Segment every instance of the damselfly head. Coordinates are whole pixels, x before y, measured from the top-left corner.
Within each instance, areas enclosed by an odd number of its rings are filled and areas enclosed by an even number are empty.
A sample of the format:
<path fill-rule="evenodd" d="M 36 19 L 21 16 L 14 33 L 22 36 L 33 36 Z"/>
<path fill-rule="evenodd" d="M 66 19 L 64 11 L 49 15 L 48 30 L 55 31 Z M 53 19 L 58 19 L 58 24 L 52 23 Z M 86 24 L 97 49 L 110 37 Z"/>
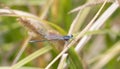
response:
<path fill-rule="evenodd" d="M 72 39 L 73 35 L 72 34 L 68 36 L 70 36 Z"/>
<path fill-rule="evenodd" d="M 71 40 L 70 39 L 74 36 L 72 35 L 68 35 L 63 37 L 65 41 Z"/>

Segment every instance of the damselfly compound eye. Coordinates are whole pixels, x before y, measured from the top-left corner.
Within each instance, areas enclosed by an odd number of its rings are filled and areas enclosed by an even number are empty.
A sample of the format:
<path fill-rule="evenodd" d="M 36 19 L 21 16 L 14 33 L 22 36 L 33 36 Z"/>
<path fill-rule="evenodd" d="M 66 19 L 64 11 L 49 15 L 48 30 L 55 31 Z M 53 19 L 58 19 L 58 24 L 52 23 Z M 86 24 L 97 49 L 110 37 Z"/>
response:
<path fill-rule="evenodd" d="M 69 35 L 67 36 L 63 36 L 64 40 L 66 41 L 70 40 L 73 36 L 74 35 Z"/>

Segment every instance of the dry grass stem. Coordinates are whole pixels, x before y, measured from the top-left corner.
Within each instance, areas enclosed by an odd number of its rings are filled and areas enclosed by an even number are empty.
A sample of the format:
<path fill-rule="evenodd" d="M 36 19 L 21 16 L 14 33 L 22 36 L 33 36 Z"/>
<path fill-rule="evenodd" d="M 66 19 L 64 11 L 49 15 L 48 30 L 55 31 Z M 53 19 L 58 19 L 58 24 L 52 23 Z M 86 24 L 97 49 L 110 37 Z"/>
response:
<path fill-rule="evenodd" d="M 93 65 L 91 69 L 97 69 L 95 68 L 100 69 L 104 66 L 112 59 L 119 54 L 120 50 L 120 41 L 118 42 L 111 48 L 103 54 L 101 55 L 97 63 Z"/>
<path fill-rule="evenodd" d="M 90 2 L 83 5 L 74 9 L 69 12 L 69 14 L 83 9 L 87 7 L 94 6 L 98 4 L 100 4 L 104 2 L 104 0 L 98 0 L 96 1 Z M 107 2 L 115 2 L 112 0 L 107 0 Z"/>
<path fill-rule="evenodd" d="M 79 12 L 73 21 L 69 30 L 68 35 L 71 35 L 73 32 L 77 22 L 81 12 L 80 10 Z M 65 58 L 64 55 L 68 54 L 66 53 L 65 53 L 61 56 L 64 58 L 61 58 L 61 62 L 62 60 L 67 58 L 67 55 Z M 67 42 L 64 46 L 65 48 L 67 46 Z M 62 64 L 62 62 L 58 63 L 61 64 Z M 59 69 L 60 69 L 60 68 L 59 67 Z"/>
<path fill-rule="evenodd" d="M 108 0 L 105 0 L 105 1 L 97 13 L 93 18 L 88 24 L 82 32 L 84 32 L 88 31 L 90 27 L 93 28 L 91 27 L 93 23 L 96 19 L 102 10 L 105 5 L 107 1 Z M 79 52 L 81 48 L 85 43 L 86 41 L 87 43 L 87 41 L 90 37 L 91 36 L 86 37 L 88 36 L 84 36 L 80 41 L 76 47 L 75 49 L 78 53 Z"/>
<path fill-rule="evenodd" d="M 57 69 L 64 69 L 64 67 L 66 63 L 66 59 L 68 55 L 69 54 L 63 54 L 59 64 Z"/>
<path fill-rule="evenodd" d="M 73 44 L 74 46 L 74 42 L 75 44 L 77 40 L 78 41 L 81 37 L 81 36 L 85 34 L 85 33 L 91 26 L 95 19 L 96 19 L 102 8 L 101 8 L 99 12 L 97 12 L 99 13 L 95 15 L 98 15 L 94 17 L 91 21 L 85 28 L 81 33 L 80 31 L 80 34 L 75 38 L 76 39 L 72 41 L 60 54 L 54 59 L 52 59 L 54 60 L 50 62 L 52 63 L 49 63 L 47 67 L 46 68 L 46 69 L 50 68 L 50 67 L 56 60 L 62 56 L 62 54 L 64 54 Z M 106 0 L 102 6 L 102 7 L 106 4 L 107 0 Z M 116 6 L 116 10 L 117 8 L 116 2 L 112 4 Z M 107 18 L 108 20 L 108 18 L 110 15 L 104 20 L 103 20 L 104 22 Z M 96 28 L 98 28 L 102 25 L 98 25 L 100 26 Z M 113 12 L 109 13 L 112 14 L 112 13 Z M 104 23 L 103 21 L 102 24 Z M 113 11 L 114 13 L 114 10 Z M 100 19 L 101 19 L 101 18 L 100 17 Z"/>
<path fill-rule="evenodd" d="M 102 15 L 98 18 L 94 24 L 89 30 L 90 31 L 96 30 L 100 28 L 104 23 L 113 13 L 113 11 L 114 13 L 117 8 L 118 8 L 118 5 L 115 1 Z M 83 48 L 81 47 L 85 45 L 84 44 L 90 39 L 90 36 L 84 36 L 76 47 L 75 49 L 77 52 L 81 51 L 79 50 Z M 111 12 L 111 10 L 112 10 L 112 11 Z M 93 22 L 93 21 L 92 20 L 92 22 Z"/>
<path fill-rule="evenodd" d="M 26 1 L 20 2 L 20 6 L 14 3 L 19 3 L 14 0 L 13 4 L 12 2 L 8 1 L 4 1 L 7 3 L 2 2 L 0 3 L 0 7 L 5 9 L 0 9 L 0 17 L 1 15 L 0 23 L 3 23 L 0 28 L 1 30 L 0 37 L 2 37 L 0 41 L 1 45 L 0 52 L 1 56 L 2 56 L 0 64 L 7 65 L 12 65 L 9 67 L 1 66 L 0 68 L 5 68 L 13 69 L 24 68 L 24 65 L 28 64 L 29 66 L 29 62 L 32 61 L 32 65 L 39 66 L 45 69 L 55 68 L 60 69 L 64 69 L 68 68 L 73 69 L 82 69 L 80 68 L 86 69 L 90 68 L 91 69 L 97 69 L 108 68 L 118 66 L 119 68 L 119 64 L 115 63 L 112 67 L 111 65 L 114 61 L 116 62 L 120 61 L 119 52 L 120 52 L 119 29 L 119 14 L 120 0 L 96 0 L 78 1 L 80 0 L 72 1 L 55 0 L 31 1 Z M 27 51 L 27 53 L 32 53 L 27 56 L 21 60 L 19 59 L 24 56 L 24 52 L 27 47 L 29 42 L 32 47 L 30 47 Z M 13 10 L 8 7 L 22 9 L 29 12 L 29 13 L 19 10 Z M 21 44 L 21 38 L 25 38 L 23 37 L 26 37 L 25 39 Z M 69 10 L 75 6 L 79 6 L 70 11 Z M 27 29 L 28 30 L 24 31 L 23 32 L 23 27 Z M 21 47 L 17 52 L 17 50 L 19 46 Z M 61 36 L 67 34 L 69 36 Z M 35 67 L 27 67 L 31 69 Z M 27 31 L 28 35 L 26 36 L 26 31 Z M 118 59 L 116 59 L 116 56 L 118 56 Z M 7 55 L 4 55 L 4 51 L 6 54 Z M 75 13 L 71 15 L 70 16 L 71 13 Z M 9 20 L 9 17 L 13 17 L 11 18 Z M 72 37 L 71 35 L 73 35 L 73 39 Z M 39 49 L 36 51 L 34 50 Z M 57 62 L 57 64 L 54 63 Z M 5 6 L 8 5 L 10 6 Z M 16 24 L 19 23 L 21 24 Z M 68 30 L 69 27 L 69 32 Z M 17 47 L 16 45 L 17 42 Z M 12 46 L 15 45 L 14 47 Z M 6 51 L 8 52 L 7 54 Z M 18 52 L 17 54 L 15 53 Z M 40 58 L 38 57 L 41 56 Z"/>
<path fill-rule="evenodd" d="M 44 36 L 46 33 L 47 32 L 45 28 L 42 23 L 41 24 L 38 20 L 34 20 L 37 19 L 37 17 L 33 15 L 23 12 L 15 10 L 7 9 L 0 9 L 0 15 L 9 16 L 9 15 L 12 16 L 13 15 L 14 16 L 18 16 L 19 18 L 20 24 L 21 22 L 24 26 L 25 27 L 29 29 L 31 31 L 37 34 L 38 35 L 40 35 L 40 37 L 44 37 Z M 23 42 L 22 48 L 18 54 L 13 62 L 14 65 L 19 59 L 23 52 L 27 46 L 27 45 L 29 42 L 29 41 L 32 37 L 30 34 L 29 36 L 24 43 Z M 35 19 L 31 19 L 34 18 L 35 18 Z M 43 16 L 42 18 L 44 18 Z"/>
<path fill-rule="evenodd" d="M 28 28 L 28 30 L 29 30 L 37 34 L 37 35 L 41 35 L 41 37 L 45 37 L 44 36 L 47 32 L 48 34 L 47 29 L 51 27 L 47 27 L 49 26 L 43 23 L 39 21 L 41 20 L 35 16 L 21 11 L 13 10 L 12 11 L 16 14 L 12 14 L 10 10 L 6 9 L 0 9 L 0 15 L 4 15 L 9 16 L 10 15 L 14 15 L 19 17 L 20 15 L 20 19 L 21 23 L 25 26 L 24 27 Z M 22 17 L 22 18 L 21 19 L 21 17 Z"/>
<path fill-rule="evenodd" d="M 79 11 L 77 15 L 73 21 L 71 25 L 69 30 L 68 35 L 71 35 L 73 33 L 74 29 L 76 26 L 76 24 L 79 19 L 79 17 L 81 13 L 81 11 Z"/>
<path fill-rule="evenodd" d="M 15 58 L 12 64 L 12 65 L 16 63 L 17 63 L 17 62 L 24 51 L 26 49 L 27 45 L 32 37 L 30 34 L 26 39 L 21 46 L 22 47 Z"/>
<path fill-rule="evenodd" d="M 49 9 L 53 3 L 54 0 L 48 0 L 48 1 L 45 6 L 44 8 L 43 6 L 43 10 L 40 16 L 40 19 L 45 19 L 49 11 Z"/>
<path fill-rule="evenodd" d="M 33 30 L 36 34 L 40 35 L 40 31 L 39 29 L 39 32 L 37 28 L 36 30 L 36 27 L 30 23 L 28 23 L 30 22 L 20 17 L 19 20 L 22 24 L 23 23 L 24 26 L 28 26 L 26 27 L 29 28 L 33 33 Z M 19 59 L 25 49 L 26 49 L 27 45 L 32 37 L 32 35 L 29 35 L 27 39 L 25 41 L 23 45 L 21 50 L 20 51 L 17 55 L 14 61 L 13 62 L 14 65 Z M 49 4 L 48 3 L 49 6 L 45 6 L 48 8 L 46 9 L 45 9 L 40 18 L 43 19 L 45 18 L 48 12 L 49 7 L 50 9 L 50 4 L 51 5 L 53 0 L 51 0 Z M 44 34 L 41 35 L 42 37 Z"/>
<path fill-rule="evenodd" d="M 117 0 L 119 5 L 120 7 L 120 0 Z"/>

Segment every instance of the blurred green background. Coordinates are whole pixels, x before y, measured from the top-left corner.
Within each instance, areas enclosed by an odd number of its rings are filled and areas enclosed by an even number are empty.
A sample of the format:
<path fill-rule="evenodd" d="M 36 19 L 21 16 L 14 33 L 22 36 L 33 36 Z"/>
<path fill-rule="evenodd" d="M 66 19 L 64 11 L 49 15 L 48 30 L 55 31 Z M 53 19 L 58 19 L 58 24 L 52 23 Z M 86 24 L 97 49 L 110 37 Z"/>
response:
<path fill-rule="evenodd" d="M 81 69 L 85 68 L 81 66 L 84 66 L 81 64 L 82 60 L 78 60 L 80 59 L 79 56 L 82 56 L 82 59 L 87 63 L 88 67 L 91 67 L 98 62 L 88 63 L 93 60 L 91 59 L 94 58 L 95 58 L 100 55 L 101 57 L 101 54 L 106 54 L 106 50 L 107 51 L 113 47 L 120 39 L 120 8 L 118 8 L 115 13 L 111 16 L 97 33 L 97 35 L 93 35 L 92 39 L 87 43 L 80 54 L 76 54 L 76 53 L 72 48 L 69 52 L 70 56 L 68 58 L 67 62 L 70 69 L 76 69 L 81 68 Z M 11 65 L 13 61 L 21 47 L 21 45 L 25 39 L 28 35 L 27 31 L 17 20 L 16 21 L 17 17 L 0 16 L 0 66 L 6 66 Z M 76 16 L 78 12 L 79 11 L 68 14 L 71 10 L 78 7 L 79 6 L 83 5 L 89 1 L 86 0 L 54 0 L 47 13 L 45 20 L 49 22 L 53 23 L 58 26 L 66 32 L 66 36 L 72 22 Z M 50 0 L 0 0 L 0 6 L 1 9 L 6 8 L 1 5 L 3 4 L 7 5 L 9 8 L 13 9 L 27 12 L 35 15 L 39 17 L 42 15 L 43 10 L 47 7 Z M 79 20 L 78 22 L 82 22 L 80 25 L 76 26 L 77 30 L 72 34 L 76 34 L 80 32 L 87 24 L 93 17 L 99 9 L 102 4 L 100 4 L 92 6 L 83 8 L 85 9 L 89 9 L 89 11 L 85 12 L 85 10 L 83 10 L 82 14 L 86 14 L 83 20 Z M 102 69 L 119 69 L 120 67 L 120 51 L 115 52 L 117 53 L 109 62 L 102 67 Z M 27 63 L 26 66 L 40 67 L 44 67 L 48 64 L 47 60 L 44 59 L 43 61 L 41 60 L 45 57 L 41 57 L 39 58 L 38 58 L 34 61 Z M 33 43 L 35 44 L 28 44 L 29 47 L 28 47 L 20 58 L 21 59 L 27 56 L 42 46 L 38 47 L 40 45 Z M 103 12 L 113 3 L 107 3 L 102 12 Z M 53 55 L 52 59 L 59 53 L 57 52 L 51 51 L 52 57 Z M 56 69 L 59 62 L 58 60 L 53 66 L 53 67 L 51 68 Z M 65 34 L 63 33 L 59 32 L 62 34 Z M 109 51 L 110 53 L 113 51 Z M 102 56 L 101 60 L 103 58 Z M 99 58 L 98 61 L 100 60 Z"/>

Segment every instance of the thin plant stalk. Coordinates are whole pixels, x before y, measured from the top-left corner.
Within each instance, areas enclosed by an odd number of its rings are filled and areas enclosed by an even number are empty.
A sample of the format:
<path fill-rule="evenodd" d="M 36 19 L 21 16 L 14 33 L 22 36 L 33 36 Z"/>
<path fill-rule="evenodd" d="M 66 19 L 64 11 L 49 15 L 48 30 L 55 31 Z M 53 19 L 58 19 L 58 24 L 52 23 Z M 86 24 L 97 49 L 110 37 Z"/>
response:
<path fill-rule="evenodd" d="M 73 44 L 74 46 L 74 42 L 75 44 L 77 40 L 78 41 L 81 37 L 82 36 L 84 35 L 86 31 L 90 28 L 96 18 L 97 18 L 98 14 L 96 14 L 96 15 L 91 21 L 85 28 L 84 30 L 83 28 L 83 32 L 82 30 L 79 35 L 74 39 L 76 40 L 74 40 L 67 46 L 66 47 L 57 57 L 53 59 L 54 60 L 50 62 L 52 63 L 49 63 L 46 67 L 46 69 L 49 69 L 52 64 L 56 61 L 59 59 L 57 58 L 60 58 Z M 105 1 L 105 3 L 106 3 L 106 2 Z M 103 3 L 103 5 L 104 5 L 104 4 Z M 100 11 L 99 10 L 99 12 L 100 12 Z"/>
<path fill-rule="evenodd" d="M 97 19 L 93 26 L 89 29 L 89 31 L 98 30 L 104 23 L 115 11 L 119 6 L 117 3 L 118 2 L 114 2 L 104 13 L 100 16 L 98 20 Z M 86 42 L 90 39 L 90 36 L 84 36 L 78 44 L 75 49 L 78 53 L 80 50 L 81 48 L 82 50 L 82 48 Z"/>
<path fill-rule="evenodd" d="M 103 54 L 101 55 L 98 61 L 99 62 L 97 62 L 90 68 L 93 69 L 97 69 L 95 68 L 102 69 L 102 67 L 103 67 L 112 59 L 119 54 L 120 50 L 120 41 L 119 41 L 109 49 Z"/>
<path fill-rule="evenodd" d="M 44 47 L 36 51 L 23 59 L 17 63 L 13 65 L 12 65 L 10 69 L 18 69 L 27 63 L 31 61 L 41 55 L 44 54 L 52 49 L 52 47 L 51 46 L 48 46 Z"/>
<path fill-rule="evenodd" d="M 28 37 L 23 44 L 21 49 L 14 60 L 12 64 L 12 65 L 16 63 L 19 59 L 24 51 L 26 49 L 27 45 L 32 37 L 32 35 L 28 35 Z M 40 19 L 44 19 L 46 16 L 49 8 L 53 1 L 54 0 L 51 0 L 51 1 L 48 6 L 47 9 L 45 9 L 40 18 Z"/>
<path fill-rule="evenodd" d="M 16 63 L 19 59 L 24 51 L 26 49 L 27 45 L 32 37 L 30 36 L 32 35 L 29 35 L 24 42 L 22 46 L 22 47 L 17 55 L 14 60 L 12 64 L 12 65 Z"/>
<path fill-rule="evenodd" d="M 57 69 L 63 69 L 66 63 L 66 58 L 68 54 L 64 54 L 61 59 Z"/>

